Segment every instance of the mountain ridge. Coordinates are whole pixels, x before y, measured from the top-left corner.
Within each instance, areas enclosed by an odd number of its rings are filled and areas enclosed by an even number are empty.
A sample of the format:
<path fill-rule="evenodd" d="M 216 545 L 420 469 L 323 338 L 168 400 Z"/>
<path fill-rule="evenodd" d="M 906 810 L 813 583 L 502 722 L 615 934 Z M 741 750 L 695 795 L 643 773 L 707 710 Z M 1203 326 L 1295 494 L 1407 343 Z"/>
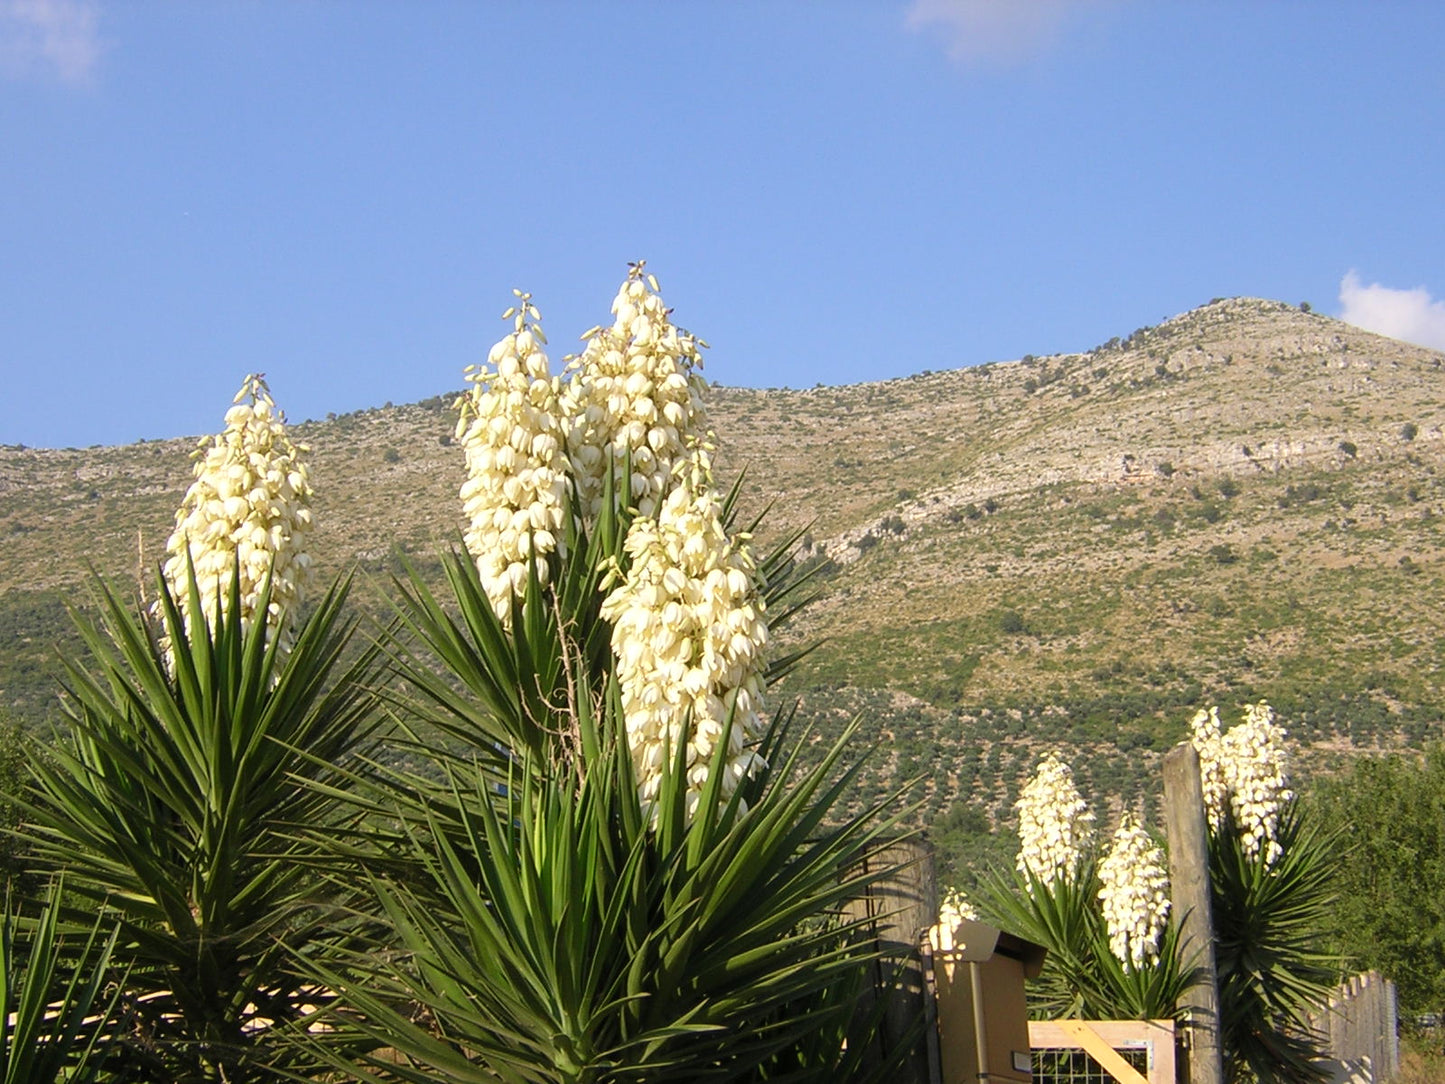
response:
<path fill-rule="evenodd" d="M 1040 746 L 1063 743 L 1084 760 L 1080 778 L 1126 802 L 1134 799 L 1194 708 L 1218 701 L 1225 709 L 1266 696 L 1286 713 L 1306 764 L 1322 768 L 1347 752 L 1413 745 L 1441 733 L 1445 696 L 1439 688 L 1445 579 L 1445 356 L 1274 301 L 1230 297 L 1078 353 L 1040 356 L 861 384 L 794 390 L 711 387 L 707 393 L 722 482 L 743 473 L 744 520 L 771 504 L 760 542 L 803 530 L 803 558 L 820 566 L 826 594 L 779 638 L 787 645 L 826 639 L 780 695 L 799 694 L 829 727 L 862 707 L 888 749 L 863 796 L 916 769 L 925 779 L 931 816 L 971 802 L 996 819 Z M 127 582 L 159 558 L 189 476 L 190 437 L 106 449 L 0 449 L 0 639 L 10 644 L 10 664 L 0 671 L 0 704 L 28 721 L 46 715 L 41 656 L 48 641 L 66 642 L 62 601 L 95 569 Z M 397 549 L 421 563 L 458 537 L 463 459 L 454 442 L 450 394 L 296 425 L 297 438 L 312 444 L 316 562 L 335 572 L 355 560 L 379 577 L 362 595 L 377 605 Z"/>

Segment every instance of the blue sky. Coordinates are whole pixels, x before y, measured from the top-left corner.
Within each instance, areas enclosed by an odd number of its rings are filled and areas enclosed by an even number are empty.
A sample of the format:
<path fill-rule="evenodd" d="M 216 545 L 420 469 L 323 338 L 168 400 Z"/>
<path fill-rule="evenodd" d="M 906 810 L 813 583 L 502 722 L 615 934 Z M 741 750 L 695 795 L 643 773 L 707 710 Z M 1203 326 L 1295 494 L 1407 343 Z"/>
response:
<path fill-rule="evenodd" d="M 1445 6 L 1439 3 L 1230 0 L 884 0 L 463 3 L 0 0 L 0 444 L 79 446 L 213 431 L 246 373 L 261 370 L 292 421 L 451 391 L 498 336 L 514 285 L 533 292 L 558 363 L 582 331 L 602 320 L 630 259 L 646 258 L 679 322 L 712 343 L 705 375 L 719 383 L 766 387 L 848 383 L 1092 346 L 1224 295 L 1277 297 L 1445 350 Z"/>

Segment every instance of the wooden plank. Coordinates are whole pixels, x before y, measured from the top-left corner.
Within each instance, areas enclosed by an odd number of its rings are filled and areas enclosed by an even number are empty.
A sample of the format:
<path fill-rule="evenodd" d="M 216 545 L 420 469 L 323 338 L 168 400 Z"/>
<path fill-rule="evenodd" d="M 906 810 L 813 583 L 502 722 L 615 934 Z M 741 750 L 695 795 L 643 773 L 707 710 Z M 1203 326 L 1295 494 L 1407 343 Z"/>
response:
<path fill-rule="evenodd" d="M 1117 1081 L 1121 1084 L 1149 1084 L 1147 1078 L 1141 1074 L 1092 1028 L 1089 1023 L 1081 1020 L 1060 1020 L 1059 1024 L 1064 1032 L 1069 1035 Z"/>
<path fill-rule="evenodd" d="M 1173 1041 L 1174 1023 L 1168 1020 L 1088 1020 L 1089 1025 L 1102 1038 L 1116 1049 L 1147 1044 L 1159 1045 Z M 1060 1026 L 1063 1021 L 1029 1021 L 1030 1044 L 1038 1049 L 1070 1048 L 1068 1037 Z"/>

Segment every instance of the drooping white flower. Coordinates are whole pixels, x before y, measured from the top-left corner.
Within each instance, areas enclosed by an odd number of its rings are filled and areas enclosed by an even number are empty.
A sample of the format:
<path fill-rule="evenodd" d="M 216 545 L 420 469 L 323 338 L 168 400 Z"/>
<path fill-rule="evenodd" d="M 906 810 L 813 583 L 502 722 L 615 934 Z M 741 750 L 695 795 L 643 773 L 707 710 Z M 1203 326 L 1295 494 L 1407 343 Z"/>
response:
<path fill-rule="evenodd" d="M 1231 813 L 1246 855 L 1262 857 L 1266 867 L 1275 864 L 1281 852 L 1277 839 L 1278 816 L 1284 804 L 1294 796 L 1287 786 L 1286 732 L 1274 722 L 1274 712 L 1265 701 L 1245 707 L 1243 721 L 1221 734 L 1216 710 L 1211 708 L 1206 721 L 1199 725 L 1206 713 L 1200 711 L 1192 724 L 1195 745 L 1200 755 L 1206 805 L 1212 827 L 1217 831 L 1223 825 L 1225 809 Z"/>
<path fill-rule="evenodd" d="M 271 600 L 265 618 L 271 635 L 279 638 L 278 652 L 289 652 L 297 612 L 315 577 L 306 545 L 312 522 L 309 504 L 312 493 L 301 454 L 308 449 L 291 441 L 286 431 L 284 415 L 276 407 L 261 374 L 248 375 L 225 417 L 225 431 L 202 441 L 195 452 L 194 478 L 178 511 L 163 570 L 173 595 L 183 602 L 188 592 L 187 558 L 193 564 L 206 621 L 212 628 L 227 604 L 233 576 L 239 571 L 239 593 L 243 624 L 255 620 L 260 593 L 268 574 L 272 575 Z M 162 646 L 170 652 L 169 639 Z"/>
<path fill-rule="evenodd" d="M 768 642 L 765 605 L 759 589 L 755 565 L 744 539 L 729 539 L 723 527 L 720 502 L 701 463 L 695 461 L 658 509 L 656 519 L 641 515 L 631 523 L 625 544 L 630 567 L 603 602 L 602 615 L 613 624 L 612 645 L 629 743 L 641 801 L 649 810 L 656 801 L 665 767 L 676 754 L 689 718 L 692 728 L 686 753 L 689 816 L 696 810 L 715 750 L 725 741 L 727 757 L 721 795 L 729 799 L 740 781 L 764 763 L 753 747 L 763 732 L 763 673 Z"/>
<path fill-rule="evenodd" d="M 643 516 L 654 516 L 671 489 L 680 466 L 699 451 L 707 452 L 713 445 L 702 400 L 701 341 L 672 324 L 669 313 L 657 291 L 656 279 L 635 263 L 612 304 L 613 324 L 588 333 L 584 351 L 567 366 L 571 376 L 565 388 L 563 407 L 569 419 L 567 447 L 577 488 L 578 506 L 584 516 L 595 517 L 600 510 L 609 461 L 618 486 L 630 463 L 633 504 Z"/>
<path fill-rule="evenodd" d="M 1071 770 L 1054 752 L 1049 752 L 1040 763 L 1032 779 L 1023 787 L 1015 807 L 1019 818 L 1020 848 L 1016 864 L 1020 871 L 1031 873 L 1046 885 L 1071 877 L 1090 846 L 1093 836 L 1094 815 L 1075 786 Z"/>
<path fill-rule="evenodd" d="M 569 481 L 559 379 L 551 375 L 542 346 L 545 342 L 530 295 L 515 291 L 518 301 L 503 317 L 514 320 L 513 331 L 491 347 L 486 364 L 467 368 L 467 378 L 473 386 L 456 401 L 460 414 L 456 433 L 465 453 L 468 476 L 460 491 L 467 523 L 463 541 L 476 563 L 482 583 L 497 616 L 510 624 L 514 599 L 524 591 L 530 562 L 545 585 L 550 575 L 547 555 L 565 548 L 564 522 Z"/>
<path fill-rule="evenodd" d="M 1108 932 L 1111 951 L 1126 969 L 1141 969 L 1157 956 L 1170 907 L 1168 881 L 1163 852 L 1131 815 L 1126 813 L 1115 832 L 1108 851 L 1099 864 L 1098 871 L 1101 887 L 1098 896 Z"/>

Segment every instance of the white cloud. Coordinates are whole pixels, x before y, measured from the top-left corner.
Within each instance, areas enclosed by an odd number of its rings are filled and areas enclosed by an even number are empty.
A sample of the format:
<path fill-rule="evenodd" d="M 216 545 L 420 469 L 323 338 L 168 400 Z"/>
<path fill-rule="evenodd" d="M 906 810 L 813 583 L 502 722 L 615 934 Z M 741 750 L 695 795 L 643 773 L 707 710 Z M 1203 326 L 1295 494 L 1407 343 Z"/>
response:
<path fill-rule="evenodd" d="M 1006 64 L 1017 63 L 1047 52 L 1055 45 L 1067 23 L 1082 10 L 1100 5 L 1100 0 L 912 0 L 906 16 L 906 27 L 916 30 L 937 24 L 946 41 L 949 58 L 965 63 L 977 61 Z"/>
<path fill-rule="evenodd" d="M 65 82 L 78 83 L 86 81 L 94 69 L 102 51 L 99 35 L 99 8 L 93 0 L 0 0 L 0 74 L 17 79 L 51 71 Z"/>
<path fill-rule="evenodd" d="M 1342 278 L 1339 297 L 1342 308 L 1338 318 L 1359 327 L 1401 340 L 1445 351 L 1445 300 L 1434 300 L 1424 286 L 1411 289 L 1395 289 L 1375 283 L 1364 285 L 1355 271 L 1351 270 Z"/>

